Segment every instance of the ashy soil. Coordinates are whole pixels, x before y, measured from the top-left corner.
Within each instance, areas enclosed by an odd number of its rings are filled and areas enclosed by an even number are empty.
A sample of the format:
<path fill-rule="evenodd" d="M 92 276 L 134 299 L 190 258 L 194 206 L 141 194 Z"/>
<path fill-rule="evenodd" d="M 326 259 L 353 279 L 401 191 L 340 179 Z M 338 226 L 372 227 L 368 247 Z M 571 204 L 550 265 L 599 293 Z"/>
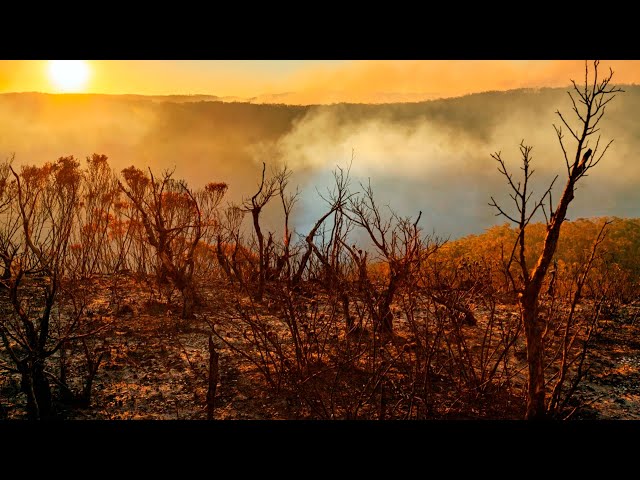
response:
<path fill-rule="evenodd" d="M 86 408 L 59 405 L 58 414 L 65 419 L 148 419 L 167 420 L 206 419 L 206 397 L 208 386 L 208 342 L 211 329 L 207 319 L 217 318 L 217 332 L 231 340 L 239 333 L 220 320 L 235 295 L 225 281 L 214 282 L 201 291 L 202 302 L 195 319 L 179 320 L 179 298 L 174 298 L 173 306 L 153 300 L 146 287 L 128 279 L 121 280 L 115 292 L 108 279 L 93 279 L 91 286 L 93 300 L 86 310 L 94 322 L 105 326 L 91 343 L 92 348 L 103 353 L 102 363 L 93 384 L 91 404 Z M 603 319 L 601 332 L 596 338 L 589 354 L 590 368 L 575 394 L 581 406 L 570 417 L 576 419 L 640 419 L 640 320 L 636 321 L 640 307 L 632 306 L 627 307 L 611 318 Z M 286 400 L 273 396 L 255 367 L 220 341 L 214 339 L 220 358 L 220 374 L 216 394 L 215 419 L 291 419 L 296 417 Z M 7 419 L 25 419 L 24 396 L 20 391 L 18 375 L 4 373 L 0 380 L 0 404 Z M 69 378 L 78 379 L 70 385 L 80 391 L 84 360 L 77 354 L 69 359 Z M 501 306 L 505 313 L 514 306 Z M 516 418 L 513 413 L 505 413 L 506 418 Z M 48 360 L 55 364 L 55 357 Z"/>
<path fill-rule="evenodd" d="M 589 419 L 640 419 L 640 320 L 637 309 L 633 306 L 623 311 L 623 314 L 606 321 L 604 330 L 596 339 L 591 355 L 591 368 L 578 388 L 577 396 L 584 404 L 576 414 L 576 418 Z"/>

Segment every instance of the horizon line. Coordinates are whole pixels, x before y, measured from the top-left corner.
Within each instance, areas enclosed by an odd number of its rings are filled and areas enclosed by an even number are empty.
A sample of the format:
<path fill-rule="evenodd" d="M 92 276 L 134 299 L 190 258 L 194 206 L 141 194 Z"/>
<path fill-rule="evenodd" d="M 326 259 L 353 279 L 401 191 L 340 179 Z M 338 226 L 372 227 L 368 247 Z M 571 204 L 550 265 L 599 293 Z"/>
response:
<path fill-rule="evenodd" d="M 466 93 L 461 95 L 443 96 L 432 95 L 432 98 L 426 98 L 422 100 L 366 102 L 358 101 L 345 101 L 321 103 L 291 103 L 264 101 L 255 101 L 263 97 L 283 96 L 297 93 L 295 92 L 273 93 L 260 94 L 250 97 L 244 97 L 231 95 L 221 96 L 210 93 L 159 93 L 155 94 L 135 93 L 78 92 L 49 92 L 32 90 L 28 91 L 16 91 L 0 92 L 1 96 L 12 95 L 25 95 L 74 96 L 98 96 L 123 97 L 127 96 L 147 98 L 162 97 L 166 98 L 175 97 L 203 97 L 209 100 L 201 100 L 221 103 L 239 103 L 257 105 L 315 106 L 346 105 L 344 104 L 363 105 L 416 104 L 442 100 L 454 99 L 490 93 L 502 93 L 522 91 L 556 90 L 572 88 L 572 84 L 562 87 L 547 86 L 529 87 L 522 87 L 502 90 L 496 89 Z M 636 87 L 640 85 L 636 83 L 622 83 L 618 86 Z M 382 95 L 394 94 L 392 92 L 381 92 Z M 421 95 L 421 93 L 415 93 L 411 95 Z"/>

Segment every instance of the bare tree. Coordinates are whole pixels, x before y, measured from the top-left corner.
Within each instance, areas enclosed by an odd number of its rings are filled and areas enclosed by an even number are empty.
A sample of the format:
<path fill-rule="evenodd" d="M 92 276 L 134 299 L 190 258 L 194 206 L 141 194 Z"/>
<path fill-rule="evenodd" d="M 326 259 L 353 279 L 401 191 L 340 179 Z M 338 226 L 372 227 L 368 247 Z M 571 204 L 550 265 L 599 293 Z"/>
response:
<path fill-rule="evenodd" d="M 356 326 L 360 327 L 362 322 L 356 325 L 350 311 L 351 297 L 349 277 L 351 267 L 356 263 L 351 258 L 353 251 L 349 245 L 349 237 L 355 226 L 344 211 L 350 198 L 355 194 L 349 191 L 351 162 L 346 169 L 337 166 L 333 173 L 335 186 L 324 195 L 318 193 L 329 207 L 328 211 L 318 220 L 305 239 L 307 249 L 300 264 L 299 269 L 303 268 L 308 259 L 308 255 L 313 252 L 320 268 L 322 283 L 327 293 L 339 300 L 341 307 L 347 333 L 353 333 Z"/>
<path fill-rule="evenodd" d="M 580 126 L 574 130 L 560 112 L 556 112 L 576 143 L 575 154 L 570 160 L 565 144 L 562 126 L 554 126 L 566 162 L 567 180 L 561 197 L 555 208 L 552 199 L 552 189 L 555 179 L 551 183 L 549 187 L 532 206 L 529 181 L 534 172 L 531 168 L 531 146 L 520 143 L 523 176 L 521 181 L 514 180 L 499 152 L 491 155 L 498 163 L 498 170 L 507 180 L 518 214 L 510 214 L 500 206 L 492 196 L 490 205 L 497 209 L 498 213 L 517 225 L 518 236 L 505 267 L 513 289 L 518 293 L 521 316 L 526 335 L 528 371 L 527 419 L 539 419 L 546 416 L 544 365 L 543 325 L 538 316 L 539 298 L 544 279 L 557 247 L 561 227 L 566 217 L 568 207 L 574 196 L 577 182 L 601 161 L 613 140 L 600 149 L 600 134 L 589 149 L 591 137 L 600 130 L 598 126 L 604 115 L 606 106 L 621 89 L 610 85 L 613 70 L 601 80 L 598 76 L 599 61 L 594 61 L 592 73 L 585 62 L 585 73 L 584 86 L 580 87 L 572 80 L 574 90 L 568 93 Z M 542 250 L 532 270 L 527 258 L 525 232 L 532 218 L 539 210 L 544 214 L 546 221 L 546 234 Z M 519 268 L 518 278 L 514 277 L 510 266 L 515 263 Z"/>
<path fill-rule="evenodd" d="M 0 164 L 0 258 L 2 261 L 4 270 L 0 278 L 2 280 L 9 280 L 11 276 L 11 267 L 16 256 L 19 250 L 19 240 L 18 236 L 21 226 L 20 217 L 15 200 L 17 193 L 15 181 L 11 181 L 11 165 L 14 159 L 13 157 Z"/>
<path fill-rule="evenodd" d="M 261 301 L 264 293 L 268 258 L 266 252 L 264 237 L 260 224 L 260 215 L 263 209 L 268 203 L 278 192 L 278 182 L 275 176 L 265 180 L 266 163 L 263 163 L 261 182 L 257 191 L 251 198 L 244 201 L 244 210 L 251 213 L 254 229 L 258 244 L 259 266 L 259 278 L 258 289 L 255 295 L 256 301 Z"/>
<path fill-rule="evenodd" d="M 308 266 L 312 253 L 315 253 L 320 259 L 321 263 L 326 265 L 330 263 L 320 252 L 316 244 L 316 238 L 327 220 L 334 214 L 333 231 L 329 239 L 329 244 L 339 245 L 334 242 L 340 235 L 337 228 L 340 224 L 338 217 L 342 215 L 342 211 L 351 195 L 349 191 L 350 179 L 349 180 L 350 165 L 345 169 L 338 167 L 333 173 L 335 183 L 333 189 L 328 191 L 326 196 L 321 195 L 321 198 L 328 204 L 329 208 L 316 222 L 304 239 L 306 245 L 292 279 L 292 284 L 295 286 L 299 284 L 302 279 L 304 273 Z"/>
<path fill-rule="evenodd" d="M 228 278 L 233 283 L 236 279 L 242 288 L 246 290 L 246 282 L 245 280 L 247 267 L 252 267 L 249 257 L 249 251 L 242 244 L 241 226 L 246 212 L 241 207 L 232 204 L 225 209 L 221 219 L 220 227 L 216 234 L 216 256 L 219 264 Z"/>
<path fill-rule="evenodd" d="M 117 180 L 108 163 L 107 155 L 94 154 L 86 159 L 87 166 L 83 173 L 82 205 L 78 210 L 78 223 L 73 242 L 80 247 L 80 267 L 79 271 L 81 276 L 91 275 L 109 263 L 106 259 L 108 248 L 108 234 L 114 208 L 116 204 L 116 199 L 119 193 Z"/>
<path fill-rule="evenodd" d="M 173 180 L 173 171 L 165 171 L 160 179 L 156 179 L 150 170 L 148 176 L 133 166 L 122 171 L 126 186 L 119 181 L 120 188 L 131 201 L 140 215 L 148 241 L 157 253 L 159 279 L 168 278 L 181 292 L 183 299 L 182 318 L 192 318 L 195 302 L 195 288 L 193 283 L 194 265 L 194 255 L 197 247 L 206 230 L 215 224 L 213 218 L 214 212 L 227 190 L 227 185 L 222 183 L 213 183 L 206 186 L 202 193 L 195 193 L 187 187 L 186 182 Z M 206 202 L 202 197 L 211 197 Z M 207 205 L 207 210 L 202 209 L 202 205 Z"/>
<path fill-rule="evenodd" d="M 285 277 L 288 283 L 291 279 L 291 275 L 292 271 L 291 260 L 292 255 L 291 250 L 292 231 L 290 229 L 290 216 L 293 208 L 298 199 L 300 193 L 298 189 L 293 193 L 285 193 L 292 173 L 286 165 L 276 173 L 277 191 L 282 204 L 284 216 L 284 229 L 282 251 L 282 255 L 279 256 L 276 263 L 276 274 L 279 275 L 283 268 L 286 267 Z"/>
<path fill-rule="evenodd" d="M 81 175 L 78 162 L 72 157 L 61 157 L 56 163 L 48 163 L 41 167 L 24 166 L 19 174 L 10 166 L 15 182 L 16 192 L 15 200 L 20 219 L 21 235 L 20 249 L 17 253 L 16 272 L 9 280 L 9 299 L 13 309 L 13 315 L 0 321 L 0 338 L 15 368 L 4 367 L 21 375 L 21 388 L 27 398 L 27 411 L 30 419 L 48 418 L 52 413 L 52 398 L 46 361 L 74 336 L 83 310 L 83 304 L 74 303 L 72 294 L 63 283 L 69 250 L 69 238 L 74 226 L 80 195 Z M 25 282 L 25 273 L 39 273 L 33 282 Z M 71 298 L 72 308 L 67 311 L 62 297 Z M 40 290 L 43 294 L 41 298 L 35 293 Z"/>
<path fill-rule="evenodd" d="M 418 225 L 422 212 L 414 219 L 400 217 L 392 210 L 386 219 L 375 200 L 373 190 L 370 184 L 366 186 L 362 185 L 364 191 L 363 195 L 351 197 L 346 214 L 355 224 L 363 228 L 379 254 L 388 266 L 388 277 L 385 287 L 376 296 L 374 318 L 374 325 L 384 333 L 389 334 L 393 332 L 393 317 L 391 306 L 398 290 L 407 279 L 411 278 L 412 273 L 419 270 L 421 261 L 433 253 L 441 246 L 442 242 L 437 239 L 424 238 Z M 355 249 L 347 246 L 356 262 L 360 264 L 361 277 L 367 277 L 366 262 L 366 256 L 362 256 L 361 252 L 356 253 Z M 372 283 L 367 281 L 367 286 Z"/>

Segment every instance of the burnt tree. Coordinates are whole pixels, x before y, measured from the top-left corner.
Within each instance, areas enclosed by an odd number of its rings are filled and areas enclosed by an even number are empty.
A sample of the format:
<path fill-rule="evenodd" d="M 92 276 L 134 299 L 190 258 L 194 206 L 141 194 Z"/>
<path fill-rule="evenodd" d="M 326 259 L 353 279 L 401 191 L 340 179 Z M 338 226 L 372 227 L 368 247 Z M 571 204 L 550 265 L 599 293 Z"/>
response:
<path fill-rule="evenodd" d="M 594 61 L 592 73 L 586 62 L 584 84 L 581 88 L 572 80 L 574 89 L 569 94 L 579 126 L 574 129 L 560 112 L 556 112 L 576 143 L 574 153 L 570 158 L 565 144 L 562 126 L 554 126 L 565 160 L 567 176 L 565 187 L 558 203 L 554 207 L 552 199 L 552 188 L 557 177 L 537 201 L 531 206 L 530 179 L 534 172 L 531 168 L 531 147 L 521 143 L 520 148 L 522 159 L 522 181 L 514 180 L 499 152 L 491 155 L 498 163 L 498 170 L 507 180 L 513 201 L 516 205 L 517 214 L 507 213 L 492 196 L 490 205 L 497 209 L 497 215 L 502 215 L 517 226 L 518 236 L 504 267 L 512 287 L 518 295 L 522 322 L 526 333 L 528 372 L 527 419 L 540 419 L 546 417 L 546 394 L 545 390 L 543 324 L 538 315 L 539 298 L 545 276 L 552 262 L 560 234 L 561 227 L 566 218 L 568 208 L 575 195 L 576 184 L 602 159 L 613 140 L 601 147 L 599 134 L 591 144 L 592 136 L 601 130 L 598 126 L 605 113 L 606 106 L 621 89 L 610 85 L 613 74 L 612 70 L 601 80 L 598 75 L 599 61 Z M 544 214 L 546 221 L 546 234 L 540 255 L 532 268 L 527 257 L 525 233 L 530 221 L 539 210 Z M 512 265 L 516 266 L 518 273 L 517 278 L 513 276 Z"/>
<path fill-rule="evenodd" d="M 227 190 L 227 185 L 223 183 L 209 183 L 203 191 L 194 193 L 184 181 L 172 179 L 173 171 L 165 171 L 158 180 L 149 169 L 149 175 L 132 166 L 121 171 L 126 185 L 118 180 L 119 187 L 127 196 L 139 214 L 149 243 L 155 250 L 158 260 L 158 274 L 160 282 L 166 277 L 181 292 L 183 301 L 181 317 L 186 319 L 193 316 L 196 294 L 193 280 L 194 270 L 194 256 L 198 245 L 205 234 L 205 230 L 215 226 L 214 212 Z M 203 202 L 203 197 L 210 197 L 207 202 Z M 203 209 L 205 203 L 209 208 Z"/>
<path fill-rule="evenodd" d="M 263 209 L 268 203 L 278 192 L 278 183 L 275 177 L 265 179 L 266 164 L 263 163 L 261 182 L 257 191 L 251 198 L 244 201 L 244 210 L 252 215 L 252 221 L 258 244 L 259 270 L 258 287 L 255 296 L 256 301 L 261 301 L 263 297 L 266 279 L 266 273 L 268 265 L 268 258 L 266 249 L 264 236 L 260 224 L 260 216 Z"/>

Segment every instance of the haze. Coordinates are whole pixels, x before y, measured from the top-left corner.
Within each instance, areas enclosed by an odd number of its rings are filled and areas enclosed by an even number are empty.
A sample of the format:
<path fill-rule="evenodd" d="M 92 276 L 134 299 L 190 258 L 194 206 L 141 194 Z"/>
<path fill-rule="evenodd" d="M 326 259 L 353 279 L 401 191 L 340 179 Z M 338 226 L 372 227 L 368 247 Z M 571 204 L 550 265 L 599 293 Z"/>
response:
<path fill-rule="evenodd" d="M 428 231 L 453 238 L 483 230 L 501 221 L 487 204 L 491 195 L 505 201 L 506 187 L 490 154 L 501 150 L 515 172 L 519 167 L 518 144 L 522 140 L 534 146 L 535 185 L 539 189 L 557 174 L 564 177 L 564 164 L 552 123 L 558 123 L 557 109 L 571 116 L 571 103 L 566 93 L 570 77 L 580 82 L 584 61 L 399 62 L 345 61 L 178 62 L 88 61 L 93 73 L 85 90 L 102 94 L 7 93 L 0 95 L 0 154 L 4 159 L 15 152 L 17 164 L 40 163 L 70 154 L 82 159 L 95 152 L 108 155 L 116 172 L 132 164 L 157 170 L 176 167 L 176 175 L 197 187 L 211 180 L 230 183 L 229 200 L 238 200 L 254 192 L 263 160 L 270 166 L 284 161 L 295 171 L 293 182 L 303 193 L 295 213 L 295 228 L 303 234 L 325 209 L 318 195 L 331 183 L 332 168 L 349 165 L 353 153 L 352 175 L 355 183 L 370 179 L 381 205 L 388 204 L 402 216 L 423 213 L 421 225 Z M 616 139 L 602 163 L 581 183 L 568 218 L 606 215 L 640 217 L 640 167 L 635 157 L 639 141 L 640 87 L 635 86 L 640 62 L 603 62 L 604 68 L 614 67 L 616 83 L 626 90 L 612 102 L 601 125 L 604 139 Z M 0 91 L 52 91 L 36 73 L 43 62 L 0 62 Z M 406 104 L 402 101 L 436 99 Z M 130 95 L 107 95 L 103 93 L 126 93 Z"/>

